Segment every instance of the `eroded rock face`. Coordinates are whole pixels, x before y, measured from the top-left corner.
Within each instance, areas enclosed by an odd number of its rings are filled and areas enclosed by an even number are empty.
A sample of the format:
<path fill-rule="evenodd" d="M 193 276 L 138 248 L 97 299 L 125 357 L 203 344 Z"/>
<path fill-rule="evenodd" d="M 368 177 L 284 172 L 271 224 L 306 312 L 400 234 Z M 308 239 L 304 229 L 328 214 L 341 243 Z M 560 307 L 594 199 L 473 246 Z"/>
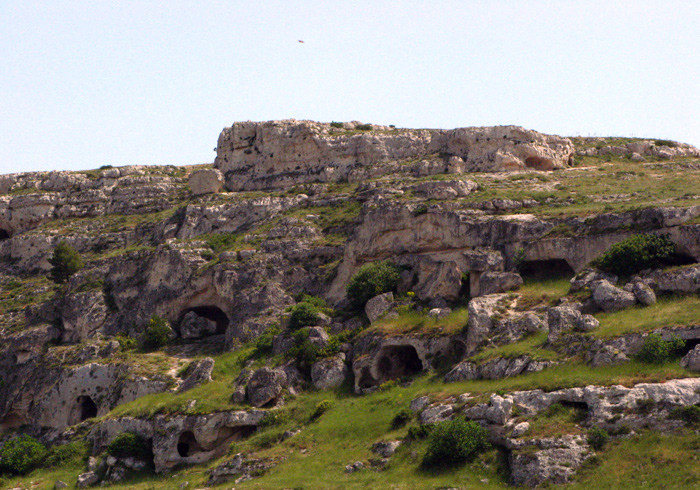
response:
<path fill-rule="evenodd" d="M 365 306 L 365 313 L 372 324 L 390 310 L 393 306 L 393 292 L 388 292 L 370 299 Z"/>
<path fill-rule="evenodd" d="M 445 161 L 433 163 L 443 172 L 480 171 L 492 172 L 523 169 L 550 170 L 570 165 L 573 157 L 573 145 L 569 139 L 546 135 L 512 126 L 477 128 L 462 128 L 449 131 L 439 130 L 398 130 L 377 126 L 371 131 L 347 132 L 333 128 L 328 124 L 309 121 L 284 120 L 263 122 L 240 122 L 223 130 L 219 137 L 215 167 L 225 173 L 227 189 L 234 190 L 271 188 L 315 181 L 330 182 L 342 179 L 361 180 L 368 177 L 361 169 L 374 164 L 425 157 L 437 153 L 446 155 Z M 388 166 L 387 170 L 397 171 L 395 167 Z"/>
<path fill-rule="evenodd" d="M 97 454 L 105 450 L 109 443 L 120 433 L 131 432 L 139 435 L 152 442 L 155 470 L 160 473 L 182 464 L 200 464 L 222 456 L 227 452 L 232 442 L 251 435 L 266 416 L 266 412 L 261 410 L 222 412 L 204 415 L 190 416 L 172 416 L 168 417 L 160 415 L 152 419 L 121 418 L 105 420 L 93 428 L 88 437 L 93 443 L 93 452 Z"/>
<path fill-rule="evenodd" d="M 585 460 L 592 455 L 584 437 L 568 435 L 556 438 L 541 439 L 527 442 L 514 440 L 508 440 L 512 451 L 509 460 L 511 472 L 511 483 L 516 486 L 535 487 L 545 482 L 560 484 L 568 482 Z"/>

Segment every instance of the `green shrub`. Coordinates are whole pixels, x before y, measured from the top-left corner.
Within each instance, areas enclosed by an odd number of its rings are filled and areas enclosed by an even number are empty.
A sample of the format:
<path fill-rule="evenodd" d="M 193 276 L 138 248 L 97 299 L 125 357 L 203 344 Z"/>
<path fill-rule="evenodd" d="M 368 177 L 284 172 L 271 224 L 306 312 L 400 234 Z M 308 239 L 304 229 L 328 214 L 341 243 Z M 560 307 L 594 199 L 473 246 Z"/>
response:
<path fill-rule="evenodd" d="M 651 333 L 646 338 L 641 348 L 636 357 L 641 362 L 652 364 L 662 364 L 672 359 L 686 344 L 682 339 L 675 337 L 669 341 L 665 341 L 659 333 Z"/>
<path fill-rule="evenodd" d="M 449 467 L 470 461 L 478 454 L 489 447 L 488 439 L 489 431 L 474 421 L 468 421 L 461 417 L 453 420 L 436 424 L 428 439 L 428 448 L 422 462 L 423 468 Z"/>
<path fill-rule="evenodd" d="M 77 441 L 66 444 L 54 446 L 49 450 L 48 454 L 41 465 L 46 468 L 54 468 L 64 466 L 86 460 L 89 455 L 89 449 L 88 444 L 84 441 Z"/>
<path fill-rule="evenodd" d="M 368 131 L 373 130 L 373 128 L 372 124 L 362 124 L 355 126 L 355 129 L 361 131 Z"/>
<path fill-rule="evenodd" d="M 342 129 L 344 126 L 342 122 L 336 122 L 334 121 L 330 123 L 330 127 Z"/>
<path fill-rule="evenodd" d="M 332 406 L 332 402 L 329 400 L 323 400 L 316 405 L 315 410 L 311 416 L 311 420 L 316 420 L 329 410 Z"/>
<path fill-rule="evenodd" d="M 154 315 L 150 320 L 142 336 L 142 342 L 145 350 L 156 350 L 168 344 L 172 333 L 172 331 L 166 319 Z"/>
<path fill-rule="evenodd" d="M 676 142 L 670 140 L 658 139 L 654 141 L 654 145 L 657 146 L 667 146 L 671 148 L 678 146 Z"/>
<path fill-rule="evenodd" d="M 114 337 L 119 344 L 120 350 L 124 352 L 136 349 L 138 345 L 138 341 L 134 338 L 128 335 L 124 334 L 119 334 Z"/>
<path fill-rule="evenodd" d="M 669 414 L 669 418 L 681 420 L 685 422 L 690 425 L 695 425 L 700 423 L 700 407 L 696 405 L 689 405 L 691 406 L 677 407 L 671 410 Z"/>
<path fill-rule="evenodd" d="M 277 325 L 273 325 L 265 330 L 254 342 L 254 351 L 251 357 L 262 357 L 271 353 L 273 348 L 273 344 L 274 338 L 280 333 L 280 329 Z"/>
<path fill-rule="evenodd" d="M 351 279 L 347 287 L 347 294 L 353 306 L 359 309 L 364 307 L 368 300 L 378 295 L 391 291 L 395 291 L 399 281 L 401 269 L 395 265 L 387 261 L 364 264 L 359 270 Z"/>
<path fill-rule="evenodd" d="M 319 317 L 318 309 L 312 304 L 307 302 L 301 302 L 292 307 L 289 323 L 289 328 L 292 330 L 297 330 L 303 327 L 315 325 L 318 321 Z"/>
<path fill-rule="evenodd" d="M 610 436 L 606 430 L 595 426 L 588 430 L 588 435 L 587 439 L 589 444 L 596 450 L 600 450 L 606 445 L 610 438 Z"/>
<path fill-rule="evenodd" d="M 395 430 L 405 426 L 408 422 L 412 420 L 413 416 L 413 412 L 405 407 L 397 413 L 392 420 L 391 424 L 391 428 Z"/>
<path fill-rule="evenodd" d="M 152 457 L 151 448 L 146 439 L 140 435 L 129 432 L 124 432 L 116 436 L 109 444 L 106 450 L 108 454 L 117 458 L 122 458 L 131 457 L 143 460 L 148 460 Z"/>
<path fill-rule="evenodd" d="M 0 449 L 0 474 L 19 475 L 24 475 L 40 465 L 46 455 L 47 451 L 46 447 L 35 439 L 28 435 L 22 435 L 6 442 Z"/>
<path fill-rule="evenodd" d="M 53 250 L 53 254 L 48 260 L 52 267 L 50 271 L 50 278 L 55 282 L 59 284 L 65 283 L 70 277 L 84 267 L 84 263 L 78 252 L 65 241 L 60 241 Z"/>
<path fill-rule="evenodd" d="M 641 414 L 648 414 L 652 412 L 656 405 L 656 402 L 651 398 L 647 398 L 645 399 L 637 400 L 636 407 L 637 411 Z"/>
<path fill-rule="evenodd" d="M 629 276 L 637 273 L 645 269 L 656 268 L 677 263 L 676 247 L 673 241 L 666 235 L 643 234 L 635 235 L 613 245 L 599 258 L 593 264 L 602 270 L 621 276 Z"/>

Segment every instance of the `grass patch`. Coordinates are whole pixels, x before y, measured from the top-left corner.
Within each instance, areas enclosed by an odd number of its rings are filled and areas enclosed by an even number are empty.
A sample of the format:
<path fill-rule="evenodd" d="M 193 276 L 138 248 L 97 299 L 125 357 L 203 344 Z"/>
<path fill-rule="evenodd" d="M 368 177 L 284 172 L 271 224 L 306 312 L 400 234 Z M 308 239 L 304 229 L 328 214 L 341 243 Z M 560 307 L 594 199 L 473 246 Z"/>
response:
<path fill-rule="evenodd" d="M 455 310 L 449 315 L 440 319 L 433 317 L 428 317 L 427 313 L 423 312 L 418 312 L 414 310 L 400 313 L 397 318 L 380 319 L 365 332 L 370 333 L 378 332 L 387 336 L 418 333 L 426 335 L 447 335 L 456 333 L 465 328 L 467 324 L 468 316 L 467 308 L 460 308 Z"/>
<path fill-rule="evenodd" d="M 549 279 L 535 280 L 525 278 L 523 284 L 518 291 L 521 296 L 518 302 L 518 309 L 526 310 L 541 304 L 545 305 L 549 305 L 555 301 L 567 295 L 571 285 L 570 278 L 562 277 Z"/>
<path fill-rule="evenodd" d="M 546 348 L 548 331 L 541 331 L 528 336 L 522 339 L 517 342 L 484 350 L 469 359 L 479 363 L 484 362 L 488 360 L 500 357 L 505 358 L 516 358 L 524 355 L 528 355 L 537 360 L 557 360 L 560 356 L 554 351 Z"/>
<path fill-rule="evenodd" d="M 637 306 L 616 312 L 596 314 L 596 318 L 600 321 L 600 327 L 592 333 L 601 338 L 610 338 L 629 333 L 642 332 L 647 332 L 664 327 L 680 327 L 700 324 L 700 299 L 696 296 L 663 296 L 658 298 L 657 303 L 650 306 Z"/>

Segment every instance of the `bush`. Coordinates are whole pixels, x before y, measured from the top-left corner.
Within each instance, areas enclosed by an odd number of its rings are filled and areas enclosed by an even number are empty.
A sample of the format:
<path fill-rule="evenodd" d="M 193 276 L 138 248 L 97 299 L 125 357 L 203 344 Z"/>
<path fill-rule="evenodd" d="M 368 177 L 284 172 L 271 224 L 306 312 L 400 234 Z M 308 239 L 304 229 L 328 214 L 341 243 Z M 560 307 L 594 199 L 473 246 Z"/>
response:
<path fill-rule="evenodd" d="M 77 441 L 66 444 L 54 446 L 50 449 L 48 454 L 41 465 L 46 468 L 54 468 L 81 461 L 86 460 L 89 454 L 89 448 L 87 443 L 83 441 Z"/>
<path fill-rule="evenodd" d="M 468 421 L 461 417 L 454 420 L 436 424 L 428 439 L 428 448 L 422 462 L 424 468 L 444 467 L 453 466 L 470 461 L 478 454 L 489 447 L 488 439 L 489 431 L 474 421 Z"/>
<path fill-rule="evenodd" d="M 330 123 L 330 127 L 342 129 L 344 126 L 342 122 L 336 122 L 334 121 Z"/>
<path fill-rule="evenodd" d="M 395 430 L 405 426 L 408 422 L 412 420 L 414 414 L 408 409 L 404 408 L 397 413 L 392 420 L 391 424 L 391 428 Z"/>
<path fill-rule="evenodd" d="M 151 457 L 151 450 L 150 446 L 145 438 L 139 435 L 129 432 L 124 432 L 116 436 L 108 445 L 107 450 L 108 454 L 117 458 L 124 458 L 131 457 L 143 460 L 149 460 Z"/>
<path fill-rule="evenodd" d="M 700 423 L 700 407 L 696 405 L 689 405 L 691 406 L 677 407 L 671 410 L 669 414 L 669 418 L 681 420 L 685 422 L 690 425 L 695 425 Z"/>
<path fill-rule="evenodd" d="M 306 302 L 301 302 L 292 307 L 289 323 L 289 328 L 292 330 L 297 330 L 303 327 L 315 325 L 318 321 L 319 317 L 318 309 L 310 303 Z"/>
<path fill-rule="evenodd" d="M 40 465 L 46 455 L 47 451 L 46 447 L 35 439 L 27 435 L 22 435 L 6 442 L 0 449 L 0 474 L 19 475 L 24 475 Z"/>
<path fill-rule="evenodd" d="M 667 235 L 641 234 L 643 235 L 635 235 L 613 245 L 598 259 L 593 264 L 602 270 L 621 276 L 630 276 L 645 269 L 661 267 L 678 263 L 675 244 Z"/>
<path fill-rule="evenodd" d="M 667 146 L 671 148 L 679 146 L 676 142 L 669 140 L 658 139 L 654 141 L 654 145 L 657 146 Z"/>
<path fill-rule="evenodd" d="M 650 333 L 646 338 L 641 348 L 636 357 L 641 362 L 652 364 L 662 364 L 670 360 L 685 346 L 685 342 L 681 339 L 676 337 L 669 341 L 665 341 L 660 334 L 654 333 Z"/>
<path fill-rule="evenodd" d="M 372 124 L 362 124 L 355 126 L 356 131 L 357 130 L 364 131 L 368 131 L 373 130 L 373 128 Z"/>
<path fill-rule="evenodd" d="M 254 351 L 251 357 L 262 357 L 271 353 L 273 348 L 273 341 L 276 336 L 280 333 L 280 329 L 277 325 L 273 325 L 265 330 L 254 342 Z"/>
<path fill-rule="evenodd" d="M 138 345 L 138 341 L 134 338 L 128 335 L 124 334 L 118 334 L 114 337 L 119 344 L 120 350 L 124 352 L 136 349 Z"/>
<path fill-rule="evenodd" d="M 315 410 L 311 416 L 311 420 L 316 420 L 329 410 L 332 406 L 332 402 L 329 400 L 323 400 L 316 405 Z"/>
<path fill-rule="evenodd" d="M 50 271 L 50 276 L 53 281 L 59 284 L 65 283 L 71 276 L 84 267 L 84 263 L 78 252 L 65 241 L 61 241 L 55 247 L 52 255 L 48 260 L 52 267 Z"/>
<path fill-rule="evenodd" d="M 596 450 L 600 450 L 606 445 L 610 438 L 610 436 L 606 430 L 596 426 L 591 428 L 588 432 L 588 443 Z"/>
<path fill-rule="evenodd" d="M 168 344 L 172 334 L 172 330 L 167 321 L 167 320 L 158 316 L 153 316 L 150 320 L 143 334 L 142 339 L 143 345 L 146 350 L 156 350 Z"/>
<path fill-rule="evenodd" d="M 395 291 L 399 281 L 401 269 L 395 265 L 386 261 L 376 262 L 363 265 L 355 275 L 351 279 L 347 287 L 347 294 L 354 307 L 359 309 L 364 307 L 368 300 L 378 295 L 391 291 Z"/>

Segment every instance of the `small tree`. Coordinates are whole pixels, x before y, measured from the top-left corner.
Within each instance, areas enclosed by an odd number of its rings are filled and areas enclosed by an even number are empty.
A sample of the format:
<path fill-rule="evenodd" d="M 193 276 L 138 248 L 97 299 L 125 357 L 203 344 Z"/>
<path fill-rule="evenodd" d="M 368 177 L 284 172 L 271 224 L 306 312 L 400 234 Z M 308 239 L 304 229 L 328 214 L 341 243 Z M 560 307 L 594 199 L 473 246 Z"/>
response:
<path fill-rule="evenodd" d="M 52 255 L 48 260 L 52 267 L 50 271 L 50 276 L 53 281 L 59 284 L 63 284 L 74 274 L 84 267 L 84 263 L 78 252 L 65 241 L 61 241 L 55 247 Z"/>
<path fill-rule="evenodd" d="M 107 448 L 107 453 L 112 456 L 119 458 L 123 458 L 132 457 L 144 460 L 148 460 L 151 456 L 151 450 L 150 446 L 144 437 L 130 432 L 123 432 L 116 436 L 109 444 Z"/>
<path fill-rule="evenodd" d="M 150 320 L 143 334 L 142 339 L 143 345 L 146 350 L 156 350 L 168 344 L 172 334 L 172 330 L 166 319 L 154 315 Z"/>
<path fill-rule="evenodd" d="M 683 349 L 685 342 L 676 336 L 669 341 L 665 341 L 659 333 L 651 333 L 646 338 L 640 350 L 637 355 L 637 359 L 644 363 L 657 364 L 662 364 L 670 360 L 675 355 Z"/>
<path fill-rule="evenodd" d="M 46 447 L 35 439 L 28 435 L 22 435 L 6 442 L 0 449 L 0 474 L 23 475 L 28 473 L 39 465 L 47 452 Z"/>
<path fill-rule="evenodd" d="M 318 311 L 315 306 L 307 302 L 301 302 L 292 307 L 289 323 L 289 328 L 292 330 L 297 330 L 300 328 L 308 326 L 312 326 L 316 324 L 319 318 Z"/>
<path fill-rule="evenodd" d="M 400 273 L 401 269 L 395 265 L 387 261 L 375 262 L 363 265 L 355 275 L 351 279 L 347 289 L 348 296 L 354 307 L 362 309 L 369 299 L 384 293 L 396 290 L 400 277 Z"/>
<path fill-rule="evenodd" d="M 475 456 L 489 447 L 488 438 L 489 434 L 487 429 L 473 421 L 468 421 L 461 417 L 454 420 L 436 424 L 429 437 L 428 444 L 428 449 L 421 464 L 425 469 L 454 466 L 472 460 Z"/>
<path fill-rule="evenodd" d="M 600 269 L 621 276 L 629 276 L 637 273 L 645 269 L 672 265 L 678 261 L 675 243 L 666 235 L 642 234 L 632 236 L 613 245 L 593 263 Z"/>

